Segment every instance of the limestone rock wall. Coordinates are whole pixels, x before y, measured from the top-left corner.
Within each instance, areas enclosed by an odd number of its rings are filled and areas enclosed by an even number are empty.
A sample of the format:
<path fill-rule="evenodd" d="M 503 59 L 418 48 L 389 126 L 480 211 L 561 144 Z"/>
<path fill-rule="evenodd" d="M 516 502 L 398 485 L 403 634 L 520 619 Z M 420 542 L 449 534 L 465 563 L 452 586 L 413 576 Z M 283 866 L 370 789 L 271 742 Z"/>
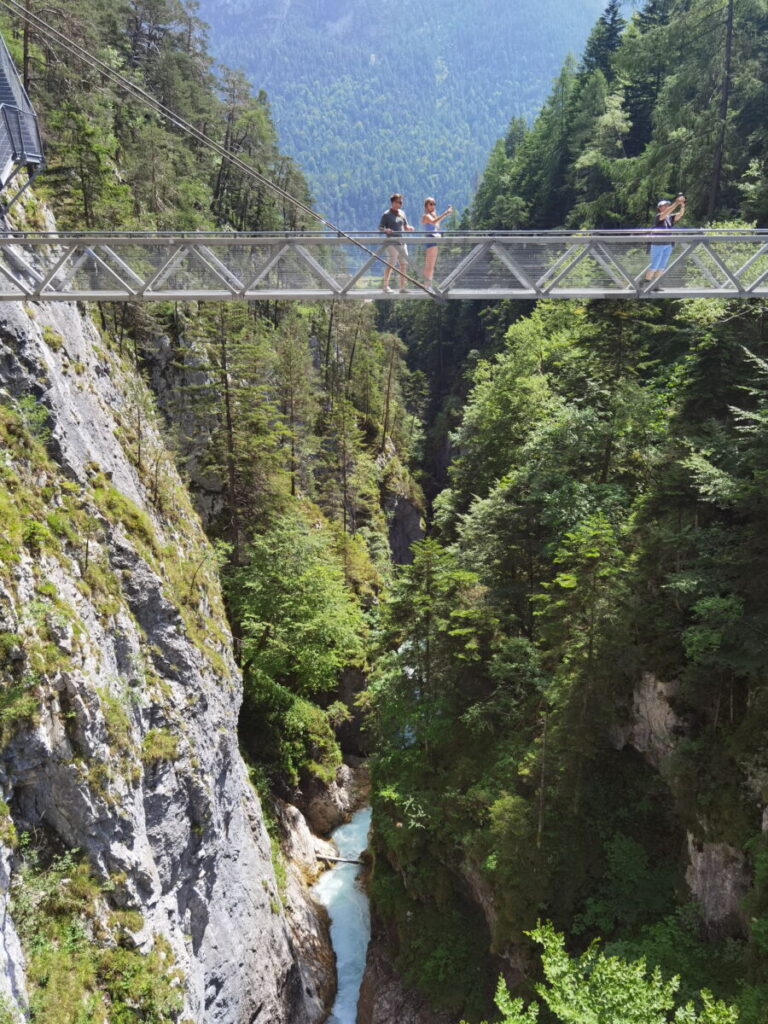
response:
<path fill-rule="evenodd" d="M 712 824 L 701 820 L 697 835 L 687 832 L 687 848 L 688 860 L 685 875 L 692 899 L 698 904 L 706 930 L 714 937 L 747 934 L 743 902 L 750 886 L 751 877 L 746 853 L 712 837 Z M 633 747 L 663 778 L 670 779 L 670 760 L 680 739 L 688 734 L 687 723 L 675 712 L 674 703 L 679 688 L 676 683 L 661 680 L 651 673 L 644 673 L 634 688 L 630 719 L 612 730 L 611 739 L 616 748 Z"/>
<path fill-rule="evenodd" d="M 0 754 L 0 794 L 8 808 L 9 826 L 85 852 L 98 879 L 112 879 L 112 904 L 140 911 L 143 923 L 133 939 L 144 950 L 165 936 L 185 979 L 185 1017 L 199 1024 L 314 1024 L 322 1018 L 324 998 L 301 958 L 274 873 L 269 837 L 238 751 L 236 728 L 241 689 L 207 543 L 153 421 L 151 399 L 127 358 L 108 350 L 94 324 L 74 305 L 31 305 L 0 304 L 0 410 L 26 410 L 49 453 L 47 462 L 23 444 L 0 452 L 0 495 L 16 537 L 0 567 L 0 635 L 6 638 L 0 669 L 5 686 L 24 686 L 36 709 L 3 726 Z M 0 996 L 23 1008 L 25 1000 L 24 963 L 8 898 L 18 860 L 10 842 L 0 850 Z M 17 516 L 26 492 L 31 508 Z M 298 911 L 292 925 L 302 928 Z"/>

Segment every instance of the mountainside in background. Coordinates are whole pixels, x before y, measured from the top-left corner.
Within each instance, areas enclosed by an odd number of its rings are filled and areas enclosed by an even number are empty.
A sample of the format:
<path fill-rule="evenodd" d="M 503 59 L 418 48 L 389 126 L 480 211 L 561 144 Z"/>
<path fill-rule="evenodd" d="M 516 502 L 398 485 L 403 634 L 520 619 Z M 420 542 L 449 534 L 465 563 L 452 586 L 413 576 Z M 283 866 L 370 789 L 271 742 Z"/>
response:
<path fill-rule="evenodd" d="M 515 5 L 499 0 L 404 0 L 395 7 L 370 0 L 295 0 L 200 0 L 200 16 L 211 25 L 211 51 L 219 59 L 246 72 L 257 89 L 266 89 L 284 150 L 299 162 L 311 185 L 318 209 L 348 230 L 374 228 L 392 190 L 405 192 L 408 215 L 416 221 L 422 197 L 430 192 L 459 209 L 467 205 L 494 141 L 503 133 L 511 115 L 533 116 L 549 92 L 551 82 L 568 50 L 580 51 L 604 1 L 520 0 Z"/>

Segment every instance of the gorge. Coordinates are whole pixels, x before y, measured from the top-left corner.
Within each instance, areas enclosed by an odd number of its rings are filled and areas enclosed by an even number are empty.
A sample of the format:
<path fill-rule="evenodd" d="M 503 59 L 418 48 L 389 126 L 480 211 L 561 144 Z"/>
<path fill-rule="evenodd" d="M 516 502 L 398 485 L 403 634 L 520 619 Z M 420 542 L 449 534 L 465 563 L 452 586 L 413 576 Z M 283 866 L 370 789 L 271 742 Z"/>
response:
<path fill-rule="evenodd" d="M 560 1023 L 628 1024 L 765 1024 L 768 1001 L 767 553 L 765 544 L 768 359 L 765 312 L 759 299 L 501 303 L 187 302 L 47 305 L 25 299 L 0 305 L 0 1023 L 5 1024 L 320 1024 L 331 1015 L 357 1024 Z M 567 59 L 537 117 L 516 119 L 492 149 L 465 218 L 483 232 L 646 224 L 660 198 L 686 188 L 689 226 L 766 224 L 766 13 L 759 3 L 650 0 L 631 15 L 608 3 L 579 60 Z M 292 231 L 310 226 L 301 209 L 164 121 L 71 52 L 60 52 L 12 10 L 0 24 L 40 113 L 49 168 L 7 213 L 4 230 Z M 214 69 L 194 4 L 48 0 L 45 16 L 304 201 L 310 193 L 301 169 L 282 152 L 266 98 L 228 69 Z M 331 884 L 329 835 L 366 803 L 373 821 L 364 871 L 372 928 L 357 1008 L 333 1009 L 337 982 L 327 916 L 309 890 Z"/>

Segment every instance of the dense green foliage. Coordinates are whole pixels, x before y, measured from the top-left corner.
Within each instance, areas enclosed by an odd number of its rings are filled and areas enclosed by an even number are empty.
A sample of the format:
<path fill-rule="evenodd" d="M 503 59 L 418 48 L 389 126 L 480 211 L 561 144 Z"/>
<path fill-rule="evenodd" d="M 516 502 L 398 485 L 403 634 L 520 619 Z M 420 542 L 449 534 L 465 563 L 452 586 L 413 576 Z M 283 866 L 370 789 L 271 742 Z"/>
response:
<path fill-rule="evenodd" d="M 349 3 L 327 0 L 319 4 L 302 0 L 283 6 L 267 0 L 201 0 L 200 13 L 212 25 L 212 48 L 224 62 L 245 70 L 259 87 L 267 88 L 275 113 L 281 145 L 298 161 L 310 181 L 317 207 L 344 229 L 373 230 L 392 190 L 405 192 L 407 212 L 415 223 L 423 196 L 434 193 L 460 210 L 468 204 L 488 151 L 511 114 L 531 117 L 543 101 L 552 75 L 567 51 L 580 48 L 601 6 L 600 0 L 579 0 L 575 3 L 492 0 L 403 0 L 395 8 L 366 0 Z"/>
<path fill-rule="evenodd" d="M 334 554 L 331 538 L 323 536 L 318 516 L 313 524 L 282 518 L 264 535 L 253 539 L 247 565 L 232 572 L 229 581 L 233 614 L 242 631 L 242 654 L 246 688 L 243 736 L 246 746 L 256 760 L 269 762 L 272 771 L 296 785 L 301 770 L 307 768 L 328 779 L 342 759 L 331 728 L 348 714 L 346 708 L 334 704 L 328 715 L 312 699 L 335 694 L 342 669 L 363 658 L 363 623 L 360 607 L 345 584 L 341 563 Z"/>
<path fill-rule="evenodd" d="M 685 191 L 690 204 L 686 225 L 726 219 L 736 214 L 763 225 L 768 214 L 766 183 L 766 141 L 764 113 L 768 99 L 764 70 L 768 53 L 768 16 L 763 3 L 750 0 L 687 0 L 649 0 L 632 17 L 625 30 L 616 4 L 611 2 L 590 36 L 582 61 L 567 60 L 544 107 L 530 129 L 518 118 L 512 118 L 507 134 L 494 148 L 472 204 L 471 221 L 477 228 L 628 227 L 649 223 L 658 197 Z"/>
<path fill-rule="evenodd" d="M 409 454 L 418 450 L 421 434 L 415 419 L 418 397 L 403 363 L 401 346 L 394 336 L 374 330 L 372 307 L 336 303 L 325 308 L 262 310 L 235 306 L 175 312 L 171 320 L 176 366 L 167 402 L 181 459 L 186 460 L 195 488 L 213 497 L 218 512 L 210 517 L 209 530 L 226 544 L 232 565 L 225 570 L 226 590 L 245 680 L 242 732 L 244 748 L 274 784 L 296 784 L 305 771 L 327 777 L 341 761 L 333 730 L 347 717 L 335 698 L 344 668 L 362 668 L 365 662 L 365 615 L 389 576 L 388 521 L 382 505 L 387 495 L 400 495 L 420 505 L 419 490 L 406 468 Z"/>
<path fill-rule="evenodd" d="M 371 719 L 377 738 L 374 801 L 379 852 L 399 871 L 403 893 L 376 895 L 380 911 L 395 924 L 403 964 L 415 963 L 412 927 L 441 864 L 453 878 L 453 900 L 442 890 L 439 904 L 457 907 L 467 895 L 461 876 L 494 904 L 486 940 L 488 950 L 520 957 L 527 944 L 523 934 L 543 911 L 577 943 L 601 935 L 620 945 L 623 956 L 645 955 L 669 973 L 681 972 L 686 996 L 694 983 L 741 1002 L 744 1020 L 760 1021 L 767 982 L 762 951 L 765 902 L 759 872 L 749 896 L 750 916 L 707 932 L 694 907 L 681 916 L 674 909 L 685 901 L 685 832 L 703 841 L 714 837 L 763 857 L 759 810 L 765 769 L 766 675 L 763 474 L 766 347 L 762 310 L 700 300 L 674 306 L 545 304 L 507 330 L 504 351 L 474 369 L 469 400 L 454 438 L 451 485 L 435 503 L 440 536 L 419 546 L 413 565 L 402 571 L 381 617 L 381 651 L 370 687 Z M 674 722 L 668 745 L 642 759 L 626 741 L 636 695 L 659 679 L 672 682 Z M 425 970 L 420 983 L 437 999 L 451 995 Z M 463 996 L 473 1005 L 474 977 Z"/>
<path fill-rule="evenodd" d="M 409 359 L 430 381 L 430 438 L 450 440 L 450 462 L 431 457 L 434 504 L 435 535 L 400 574 L 381 619 L 380 650 L 369 693 L 371 722 L 377 738 L 374 765 L 376 843 L 386 885 L 373 891 L 375 905 L 390 927 L 399 963 L 435 1002 L 477 1018 L 478 973 L 467 971 L 462 994 L 421 963 L 422 920 L 440 911 L 431 941 L 441 945 L 470 893 L 486 910 L 482 993 L 492 981 L 494 953 L 525 975 L 536 975 L 527 934 L 542 914 L 551 919 L 577 953 L 598 935 L 608 939 L 608 953 L 680 976 L 683 1002 L 704 987 L 739 1005 L 742 1021 L 766 1021 L 764 841 L 761 825 L 768 721 L 764 520 L 763 423 L 768 353 L 761 307 L 690 300 L 682 304 L 540 304 L 532 314 L 509 305 L 443 320 L 438 311 L 392 312 L 409 344 Z M 659 194 L 686 189 L 694 221 L 765 218 L 764 187 L 765 9 L 749 2 L 665 4 L 652 0 L 625 25 L 615 4 L 608 4 L 580 61 L 567 61 L 539 118 L 529 128 L 517 117 L 493 151 L 472 206 L 472 226 L 499 228 L 646 224 Z M 743 853 L 752 886 L 725 920 L 692 903 L 684 875 L 687 843 L 722 842 Z M 659 740 L 632 737 L 630 723 L 660 700 L 671 716 Z M 544 999 L 554 1020 L 592 1020 L 596 1005 L 569 1013 Z M 502 1008 L 515 1021 L 537 1019 L 535 1010 L 507 1001 Z"/>
<path fill-rule="evenodd" d="M 562 935 L 557 934 L 550 925 L 539 925 L 530 934 L 543 948 L 542 963 L 546 984 L 537 984 L 536 990 L 554 1020 L 563 1024 L 667 1024 L 670 1020 L 682 1024 L 737 1024 L 738 1010 L 712 998 L 707 990 L 702 991 L 700 1011 L 692 1002 L 675 1006 L 674 994 L 679 986 L 679 977 L 665 982 L 657 967 L 648 974 L 644 960 L 629 963 L 600 953 L 595 942 L 579 958 L 571 959 L 566 952 Z M 539 1005 L 534 1002 L 525 1007 L 522 999 L 512 999 L 502 980 L 497 990 L 496 1003 L 503 1016 L 502 1024 L 536 1024 L 540 1019 Z"/>
<path fill-rule="evenodd" d="M 10 20 L 11 30 L 3 32 L 41 120 L 47 167 L 38 190 L 53 203 L 59 226 L 82 230 L 119 227 L 194 230 L 224 224 L 251 230 L 292 227 L 298 222 L 296 212 L 197 142 L 170 128 L 154 112 L 104 80 L 100 74 L 64 50 L 37 39 L 34 31 Z M 253 96 L 243 77 L 227 71 L 219 81 L 214 75 L 203 23 L 197 18 L 195 5 L 175 0 L 120 0 L 105 6 L 90 0 L 57 0 L 44 4 L 34 1 L 28 6 L 57 30 L 135 82 L 198 129 L 227 144 L 262 172 L 301 198 L 306 196 L 306 182 L 293 163 L 279 152 L 265 96 Z"/>

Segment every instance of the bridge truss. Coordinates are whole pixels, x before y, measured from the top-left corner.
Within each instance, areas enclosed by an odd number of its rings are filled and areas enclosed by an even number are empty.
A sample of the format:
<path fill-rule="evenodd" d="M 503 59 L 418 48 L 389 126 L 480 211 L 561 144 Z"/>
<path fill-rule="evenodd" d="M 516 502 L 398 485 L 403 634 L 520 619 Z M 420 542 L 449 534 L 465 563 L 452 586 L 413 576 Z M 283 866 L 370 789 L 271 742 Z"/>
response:
<path fill-rule="evenodd" d="M 768 297 L 768 230 L 686 230 L 664 231 L 664 241 L 674 245 L 666 270 L 656 282 L 645 281 L 651 231 L 533 232 L 449 233 L 439 238 L 435 283 L 429 290 L 407 281 L 408 292 L 383 293 L 381 284 L 388 245 L 381 235 L 338 236 L 331 233 L 244 234 L 240 233 L 12 233 L 0 235 L 0 300 L 114 301 L 328 299 L 368 300 L 377 299 L 641 299 L 698 297 L 743 298 Z M 417 233 L 406 235 L 408 276 L 419 281 L 428 237 Z M 390 283 L 397 290 L 399 276 L 393 271 Z"/>

